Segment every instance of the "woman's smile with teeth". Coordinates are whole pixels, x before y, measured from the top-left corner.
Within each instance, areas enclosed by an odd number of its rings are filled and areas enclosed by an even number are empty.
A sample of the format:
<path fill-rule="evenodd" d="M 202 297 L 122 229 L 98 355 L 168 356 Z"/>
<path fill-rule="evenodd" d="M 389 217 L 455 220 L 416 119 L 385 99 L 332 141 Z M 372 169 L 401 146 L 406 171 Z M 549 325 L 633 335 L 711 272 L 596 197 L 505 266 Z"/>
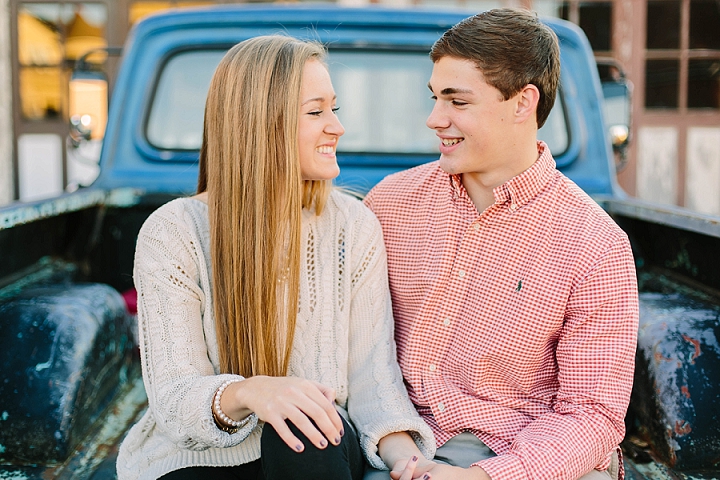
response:
<path fill-rule="evenodd" d="M 332 146 L 318 146 L 320 147 L 316 147 L 316 151 L 322 154 L 330 154 L 334 153 L 336 147 Z"/>
<path fill-rule="evenodd" d="M 460 138 L 456 138 L 452 139 L 442 139 L 442 141 L 443 145 L 447 146 L 451 146 L 456 144 L 462 141 L 464 139 Z"/>

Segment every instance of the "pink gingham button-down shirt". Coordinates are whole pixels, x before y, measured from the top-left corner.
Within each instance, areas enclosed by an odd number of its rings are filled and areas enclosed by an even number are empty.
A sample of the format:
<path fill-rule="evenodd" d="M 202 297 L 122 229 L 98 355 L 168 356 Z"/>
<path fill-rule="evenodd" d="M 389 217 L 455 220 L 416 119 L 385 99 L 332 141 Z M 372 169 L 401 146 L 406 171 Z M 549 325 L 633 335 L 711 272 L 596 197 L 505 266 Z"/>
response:
<path fill-rule="evenodd" d="M 436 435 L 438 447 L 460 432 L 470 431 L 499 455 L 476 463 L 494 479 L 576 479 L 594 468 L 605 470 L 624 435 L 624 418 L 631 393 L 638 320 L 637 288 L 633 258 L 627 236 L 593 200 L 557 170 L 546 144 L 538 142 L 539 157 L 532 167 L 494 190 L 495 203 L 479 214 L 458 177 L 445 173 L 435 161 L 388 177 L 369 193 L 365 201 L 381 221 L 387 252 L 399 360 L 413 403 Z"/>

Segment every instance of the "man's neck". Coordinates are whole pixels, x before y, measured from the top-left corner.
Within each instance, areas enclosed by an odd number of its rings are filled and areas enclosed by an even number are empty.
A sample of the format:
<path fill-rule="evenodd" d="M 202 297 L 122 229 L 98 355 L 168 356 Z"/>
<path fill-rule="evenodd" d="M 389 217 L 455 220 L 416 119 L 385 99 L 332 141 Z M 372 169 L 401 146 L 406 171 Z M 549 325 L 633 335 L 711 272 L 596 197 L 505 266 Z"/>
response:
<path fill-rule="evenodd" d="M 462 174 L 461 179 L 469 197 L 475 206 L 479 213 L 481 213 L 494 203 L 494 189 L 530 168 L 538 158 L 537 141 L 533 140 L 533 143 L 527 142 L 522 150 L 516 149 L 510 154 L 505 157 L 509 160 L 503 163 L 501 167 L 485 172 L 470 172 Z"/>

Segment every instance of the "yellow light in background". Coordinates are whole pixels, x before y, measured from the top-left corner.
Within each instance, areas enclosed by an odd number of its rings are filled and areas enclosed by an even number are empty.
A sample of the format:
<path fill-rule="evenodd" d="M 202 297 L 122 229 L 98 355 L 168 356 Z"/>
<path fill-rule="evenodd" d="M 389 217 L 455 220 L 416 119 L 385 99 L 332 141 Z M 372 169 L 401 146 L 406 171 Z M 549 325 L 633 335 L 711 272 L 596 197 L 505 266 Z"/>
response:
<path fill-rule="evenodd" d="M 71 79 L 69 87 L 69 114 L 70 118 L 76 116 L 80 118 L 83 126 L 91 131 L 91 139 L 102 139 L 104 135 L 107 121 L 108 109 L 108 88 L 107 81 L 103 79 L 83 78 L 81 79 Z"/>
<path fill-rule="evenodd" d="M 143 18 L 153 13 L 166 10 L 172 7 L 172 3 L 168 1 L 144 1 L 140 2 L 135 2 L 130 6 L 129 13 L 129 20 L 131 25 Z"/>
<path fill-rule="evenodd" d="M 92 50 L 101 49 L 107 47 L 107 43 L 104 32 L 104 25 L 97 25 L 89 23 L 81 13 L 77 13 L 68 29 L 65 45 L 65 58 L 73 60 L 77 60 L 84 54 Z M 104 62 L 107 56 L 104 52 L 96 52 L 86 59 L 88 62 L 100 64 Z"/>
<path fill-rule="evenodd" d="M 58 65 L 63 61 L 63 48 L 60 35 L 55 31 L 51 27 L 29 13 L 21 10 L 18 14 L 18 58 L 21 65 L 29 66 Z"/>
<path fill-rule="evenodd" d="M 62 70 L 56 67 L 22 67 L 19 73 L 19 82 L 21 102 L 21 109 L 24 119 L 37 120 L 47 117 L 56 117 L 61 115 L 63 104 Z"/>
<path fill-rule="evenodd" d="M 129 9 L 129 18 L 130 24 L 133 24 L 145 17 L 149 15 L 157 12 L 174 8 L 186 8 L 211 5 L 215 2 L 209 1 L 192 1 L 175 2 L 167 1 L 141 1 L 132 3 Z"/>

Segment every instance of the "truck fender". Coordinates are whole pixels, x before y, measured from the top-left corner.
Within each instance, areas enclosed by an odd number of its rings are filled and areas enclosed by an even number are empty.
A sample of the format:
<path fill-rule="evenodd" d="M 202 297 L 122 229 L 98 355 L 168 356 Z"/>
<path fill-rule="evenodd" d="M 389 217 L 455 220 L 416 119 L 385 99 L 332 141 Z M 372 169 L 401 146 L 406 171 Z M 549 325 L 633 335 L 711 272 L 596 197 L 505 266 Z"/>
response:
<path fill-rule="evenodd" d="M 0 305 L 0 361 L 3 377 L 0 387 L 0 461 L 12 463 L 47 463 L 64 461 L 81 439 L 85 437 L 125 381 L 136 351 L 131 330 L 133 319 L 127 312 L 121 294 L 105 284 L 67 284 L 31 288 Z"/>
<path fill-rule="evenodd" d="M 630 417 L 639 423 L 641 432 L 650 445 L 652 452 L 670 467 L 682 471 L 704 470 L 720 464 L 720 458 L 717 453 L 720 449 L 720 408 L 720 386 L 717 381 L 720 376 L 720 309 L 718 305 L 678 293 L 647 293 L 640 294 L 640 320 L 634 386 L 632 395 Z"/>

